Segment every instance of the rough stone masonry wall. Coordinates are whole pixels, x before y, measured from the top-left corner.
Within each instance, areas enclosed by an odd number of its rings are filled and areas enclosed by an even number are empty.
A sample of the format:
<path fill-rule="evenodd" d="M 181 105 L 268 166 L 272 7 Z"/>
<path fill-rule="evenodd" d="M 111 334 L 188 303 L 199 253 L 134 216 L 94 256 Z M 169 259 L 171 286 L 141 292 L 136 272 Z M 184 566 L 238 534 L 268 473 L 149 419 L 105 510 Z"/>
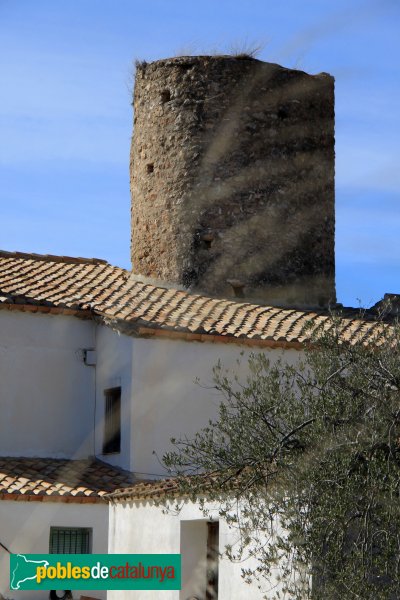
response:
<path fill-rule="evenodd" d="M 173 58 L 138 66 L 134 96 L 134 132 L 131 151 L 132 233 L 131 252 L 133 274 L 217 296 L 237 296 L 272 304 L 304 306 L 324 305 L 335 300 L 334 261 L 334 82 L 332 77 L 323 73 L 315 76 L 248 58 L 198 56 Z"/>

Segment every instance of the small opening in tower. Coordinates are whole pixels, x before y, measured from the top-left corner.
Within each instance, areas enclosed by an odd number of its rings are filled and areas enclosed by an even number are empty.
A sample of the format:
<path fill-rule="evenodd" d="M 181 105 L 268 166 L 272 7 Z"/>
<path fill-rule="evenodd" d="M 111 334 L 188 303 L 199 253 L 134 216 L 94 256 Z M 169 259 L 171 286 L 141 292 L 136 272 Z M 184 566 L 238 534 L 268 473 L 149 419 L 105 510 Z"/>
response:
<path fill-rule="evenodd" d="M 200 238 L 204 245 L 204 247 L 208 249 L 211 248 L 212 244 L 214 240 L 214 236 L 212 233 L 206 232 L 202 234 L 201 233 Z"/>
<path fill-rule="evenodd" d="M 171 94 L 170 90 L 166 89 L 161 92 L 161 101 L 163 104 L 170 101 L 171 99 Z"/>
<path fill-rule="evenodd" d="M 288 112 L 285 108 L 281 107 L 278 111 L 278 118 L 282 120 L 286 119 L 289 115 L 288 116 Z"/>
<path fill-rule="evenodd" d="M 237 279 L 228 279 L 227 282 L 232 288 L 235 297 L 242 298 L 244 297 L 244 291 L 245 283 Z"/>
<path fill-rule="evenodd" d="M 147 173 L 153 173 L 154 171 L 154 164 L 152 163 L 148 163 L 146 166 Z"/>

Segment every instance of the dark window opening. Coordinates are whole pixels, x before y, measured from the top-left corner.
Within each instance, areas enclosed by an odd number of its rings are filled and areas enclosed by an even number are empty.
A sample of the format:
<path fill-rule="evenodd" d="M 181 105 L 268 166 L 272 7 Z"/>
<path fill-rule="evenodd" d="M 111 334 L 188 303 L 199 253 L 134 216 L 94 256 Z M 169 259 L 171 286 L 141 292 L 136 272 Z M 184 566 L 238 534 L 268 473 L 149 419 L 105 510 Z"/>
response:
<path fill-rule="evenodd" d="M 204 233 L 200 236 L 205 248 L 210 249 L 214 240 L 214 235 L 211 233 Z"/>
<path fill-rule="evenodd" d="M 152 163 L 150 163 L 146 165 L 147 174 L 148 173 L 153 173 L 154 171 L 154 164 Z"/>
<path fill-rule="evenodd" d="M 289 116 L 288 111 L 284 108 L 280 108 L 278 111 L 278 118 L 282 120 L 286 119 Z"/>
<path fill-rule="evenodd" d="M 121 388 L 118 387 L 105 390 L 105 409 L 104 432 L 103 454 L 120 453 L 121 445 Z"/>
<path fill-rule="evenodd" d="M 235 279 L 231 279 L 227 280 L 227 282 L 232 288 L 235 297 L 242 298 L 244 297 L 244 293 L 245 283 Z"/>
<path fill-rule="evenodd" d="M 90 554 L 91 528 L 68 528 L 50 527 L 50 533 L 49 552 L 52 554 Z"/>
<path fill-rule="evenodd" d="M 170 101 L 171 99 L 171 94 L 170 90 L 166 89 L 161 92 L 161 101 L 163 104 Z"/>
<path fill-rule="evenodd" d="M 207 522 L 207 577 L 206 600 L 217 600 L 218 596 L 218 574 L 219 552 L 219 522 Z"/>

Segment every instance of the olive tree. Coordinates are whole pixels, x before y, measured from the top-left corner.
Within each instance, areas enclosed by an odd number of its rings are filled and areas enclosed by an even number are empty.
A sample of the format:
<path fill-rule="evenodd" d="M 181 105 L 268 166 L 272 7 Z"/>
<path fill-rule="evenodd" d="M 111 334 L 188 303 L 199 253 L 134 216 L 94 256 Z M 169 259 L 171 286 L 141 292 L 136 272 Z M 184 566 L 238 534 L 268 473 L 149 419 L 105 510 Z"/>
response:
<path fill-rule="evenodd" d="M 249 361 L 247 378 L 243 381 L 218 363 L 214 369 L 214 386 L 222 395 L 218 416 L 192 438 L 173 440 L 174 450 L 164 456 L 164 463 L 176 477 L 181 494 L 194 499 L 204 498 L 217 504 L 220 513 L 239 533 L 239 544 L 224 550 L 232 560 L 241 559 L 246 553 L 257 560 L 255 568 L 242 570 L 245 579 L 256 578 L 267 597 L 314 598 L 327 600 L 340 598 L 383 599 L 400 598 L 400 325 L 396 322 L 361 323 L 352 339 L 347 333 L 351 324 L 338 316 L 330 316 L 320 329 L 308 332 L 304 351 L 295 366 L 286 363 L 284 353 L 278 361 L 270 361 L 266 353 L 253 354 Z M 280 586 L 274 591 L 268 588 L 268 580 L 279 572 Z"/>

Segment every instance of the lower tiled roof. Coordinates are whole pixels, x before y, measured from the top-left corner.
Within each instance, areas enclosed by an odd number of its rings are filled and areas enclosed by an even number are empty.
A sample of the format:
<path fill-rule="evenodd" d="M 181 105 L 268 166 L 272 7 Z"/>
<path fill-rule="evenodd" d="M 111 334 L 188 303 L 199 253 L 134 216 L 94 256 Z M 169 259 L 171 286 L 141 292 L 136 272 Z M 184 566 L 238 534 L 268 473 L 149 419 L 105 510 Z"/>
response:
<path fill-rule="evenodd" d="M 111 265 L 102 260 L 27 254 L 0 251 L 0 307 L 16 310 L 74 315 L 89 318 L 96 317 L 129 333 L 144 336 L 158 335 L 192 340 L 226 342 L 235 341 L 242 344 L 299 347 L 309 334 L 305 332 L 305 326 L 322 327 L 329 322 L 329 315 L 321 311 L 305 311 L 264 306 L 191 294 L 183 291 L 155 286 L 135 280 L 128 271 Z M 367 312 L 361 319 L 354 310 L 345 314 L 344 338 L 350 341 L 360 336 L 366 338 L 374 331 L 376 324 L 369 319 Z"/>
<path fill-rule="evenodd" d="M 102 502 L 104 496 L 120 488 L 130 487 L 136 480 L 131 473 L 111 466 L 98 460 L 70 460 L 46 458 L 0 457 L 0 499 L 5 500 L 63 501 L 70 502 Z"/>
<path fill-rule="evenodd" d="M 179 487 L 175 478 L 167 478 L 150 481 L 138 481 L 132 486 L 122 489 L 117 489 L 106 497 L 113 502 L 120 502 L 133 500 L 140 501 L 144 501 L 151 500 L 155 501 L 167 498 L 172 498 L 179 495 Z"/>
<path fill-rule="evenodd" d="M 131 486 L 116 490 L 110 494 L 106 498 L 112 502 L 147 501 L 161 502 L 167 500 L 177 498 L 182 498 L 194 500 L 200 496 L 208 496 L 217 490 L 224 494 L 234 494 L 241 490 L 243 483 L 252 471 L 251 467 L 246 467 L 241 473 L 229 471 L 229 468 L 224 471 L 215 471 L 202 474 L 166 478 L 149 481 L 144 481 L 138 480 Z M 271 475 L 274 476 L 274 471 L 270 465 L 265 467 L 264 474 L 264 480 Z"/>

